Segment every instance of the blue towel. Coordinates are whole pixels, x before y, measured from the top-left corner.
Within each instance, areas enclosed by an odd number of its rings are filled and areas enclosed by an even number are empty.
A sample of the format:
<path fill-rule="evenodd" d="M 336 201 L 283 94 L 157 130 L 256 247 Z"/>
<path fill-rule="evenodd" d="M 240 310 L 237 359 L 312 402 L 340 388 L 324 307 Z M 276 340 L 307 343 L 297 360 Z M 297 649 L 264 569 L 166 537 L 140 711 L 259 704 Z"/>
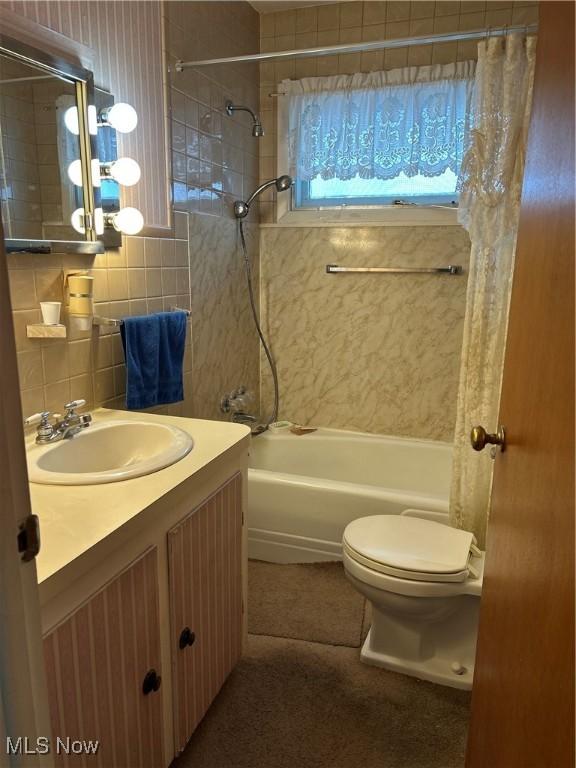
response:
<path fill-rule="evenodd" d="M 126 363 L 126 404 L 128 409 L 141 409 L 183 400 L 183 359 L 186 336 L 186 312 L 164 312 L 146 316 L 125 318 L 121 327 L 121 334 Z"/>

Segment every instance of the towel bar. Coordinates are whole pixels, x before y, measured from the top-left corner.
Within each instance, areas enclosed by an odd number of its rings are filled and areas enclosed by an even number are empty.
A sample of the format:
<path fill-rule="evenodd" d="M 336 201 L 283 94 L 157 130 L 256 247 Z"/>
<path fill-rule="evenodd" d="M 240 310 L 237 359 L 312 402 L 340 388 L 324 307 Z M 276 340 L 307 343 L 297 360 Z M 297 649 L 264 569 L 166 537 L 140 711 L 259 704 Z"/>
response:
<path fill-rule="evenodd" d="M 333 264 L 327 264 L 326 269 L 327 274 L 344 273 L 374 273 L 423 274 L 441 274 L 460 275 L 463 271 L 462 267 L 457 265 L 450 265 L 446 267 L 350 267 L 340 266 Z"/>
<path fill-rule="evenodd" d="M 119 319 L 109 318 L 95 315 L 93 318 L 93 325 L 99 326 L 104 325 L 119 327 L 123 324 L 123 320 Z M 176 307 L 171 307 L 169 311 L 178 311 L 183 312 L 189 317 L 191 314 L 190 310 L 183 309 Z"/>

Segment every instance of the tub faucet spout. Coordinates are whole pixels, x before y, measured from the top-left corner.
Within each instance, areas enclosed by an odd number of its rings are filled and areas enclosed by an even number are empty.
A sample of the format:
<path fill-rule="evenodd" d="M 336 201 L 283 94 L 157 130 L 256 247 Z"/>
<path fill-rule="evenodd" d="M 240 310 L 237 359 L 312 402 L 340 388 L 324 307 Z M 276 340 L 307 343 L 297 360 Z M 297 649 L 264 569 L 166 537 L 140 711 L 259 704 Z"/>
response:
<path fill-rule="evenodd" d="M 231 420 L 233 423 L 250 424 L 254 423 L 257 421 L 256 417 L 250 414 L 242 412 L 236 412 L 232 414 Z"/>

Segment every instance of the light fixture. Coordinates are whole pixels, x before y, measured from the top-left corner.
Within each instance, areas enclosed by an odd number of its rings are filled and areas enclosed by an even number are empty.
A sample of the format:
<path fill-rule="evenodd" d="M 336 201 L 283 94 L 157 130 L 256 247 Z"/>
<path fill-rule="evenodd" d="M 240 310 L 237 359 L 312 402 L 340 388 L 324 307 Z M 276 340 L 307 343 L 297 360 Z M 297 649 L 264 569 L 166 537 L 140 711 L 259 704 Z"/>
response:
<path fill-rule="evenodd" d="M 97 136 L 97 128 L 98 120 L 96 107 L 93 105 L 88 105 L 88 126 L 90 135 Z"/>
<path fill-rule="evenodd" d="M 69 178 L 75 186 L 81 187 L 83 183 L 82 174 L 82 167 L 81 162 L 79 159 L 72 161 L 68 167 L 67 172 Z"/>
<path fill-rule="evenodd" d="M 92 158 L 91 163 L 92 185 L 95 187 L 101 187 L 101 168 L 100 161 L 96 158 Z"/>
<path fill-rule="evenodd" d="M 69 178 L 73 184 L 81 188 L 83 184 L 82 166 L 81 162 L 78 158 L 77 160 L 72 161 L 68 167 L 67 172 Z M 101 167 L 98 159 L 91 159 L 92 185 L 96 187 L 101 187 Z"/>
<path fill-rule="evenodd" d="M 95 230 L 97 235 L 101 235 L 104 233 L 105 223 L 104 213 L 102 207 L 97 207 L 94 211 L 94 216 Z"/>
<path fill-rule="evenodd" d="M 115 230 L 127 235 L 134 235 L 141 231 L 144 225 L 144 220 L 142 214 L 138 209 L 131 207 L 125 207 L 114 213 L 105 214 L 104 218 L 105 224 L 114 228 Z"/>
<path fill-rule="evenodd" d="M 140 180 L 141 172 L 139 164 L 131 158 L 125 157 L 107 163 L 101 164 L 100 169 L 101 178 L 111 178 L 125 186 L 133 186 Z"/>
<path fill-rule="evenodd" d="M 85 234 L 85 215 L 84 208 L 77 208 L 71 215 L 71 222 L 72 226 L 77 232 L 81 234 Z"/>
<path fill-rule="evenodd" d="M 99 124 L 104 125 L 109 125 L 117 131 L 121 133 L 128 133 L 135 129 L 138 121 L 136 110 L 130 105 L 126 103 L 120 102 L 100 111 L 99 116 Z"/>
<path fill-rule="evenodd" d="M 79 135 L 79 127 L 78 110 L 76 106 L 68 108 L 64 114 L 64 122 L 66 127 L 71 133 L 75 135 Z"/>

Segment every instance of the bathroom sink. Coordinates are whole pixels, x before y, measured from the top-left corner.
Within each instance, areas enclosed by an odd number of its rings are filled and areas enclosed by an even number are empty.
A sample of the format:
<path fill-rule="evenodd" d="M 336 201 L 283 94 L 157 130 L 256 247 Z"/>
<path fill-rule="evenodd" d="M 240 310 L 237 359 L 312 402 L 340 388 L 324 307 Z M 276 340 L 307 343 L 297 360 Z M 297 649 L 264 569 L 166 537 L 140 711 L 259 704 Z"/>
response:
<path fill-rule="evenodd" d="M 140 421 L 117 421 L 93 425 L 71 438 L 46 445 L 35 445 L 29 449 L 27 458 L 29 479 L 32 483 L 59 485 L 79 485 L 109 483 L 146 475 L 164 468 L 180 460 L 192 450 L 194 442 L 191 436 L 183 430 L 167 424 Z"/>

